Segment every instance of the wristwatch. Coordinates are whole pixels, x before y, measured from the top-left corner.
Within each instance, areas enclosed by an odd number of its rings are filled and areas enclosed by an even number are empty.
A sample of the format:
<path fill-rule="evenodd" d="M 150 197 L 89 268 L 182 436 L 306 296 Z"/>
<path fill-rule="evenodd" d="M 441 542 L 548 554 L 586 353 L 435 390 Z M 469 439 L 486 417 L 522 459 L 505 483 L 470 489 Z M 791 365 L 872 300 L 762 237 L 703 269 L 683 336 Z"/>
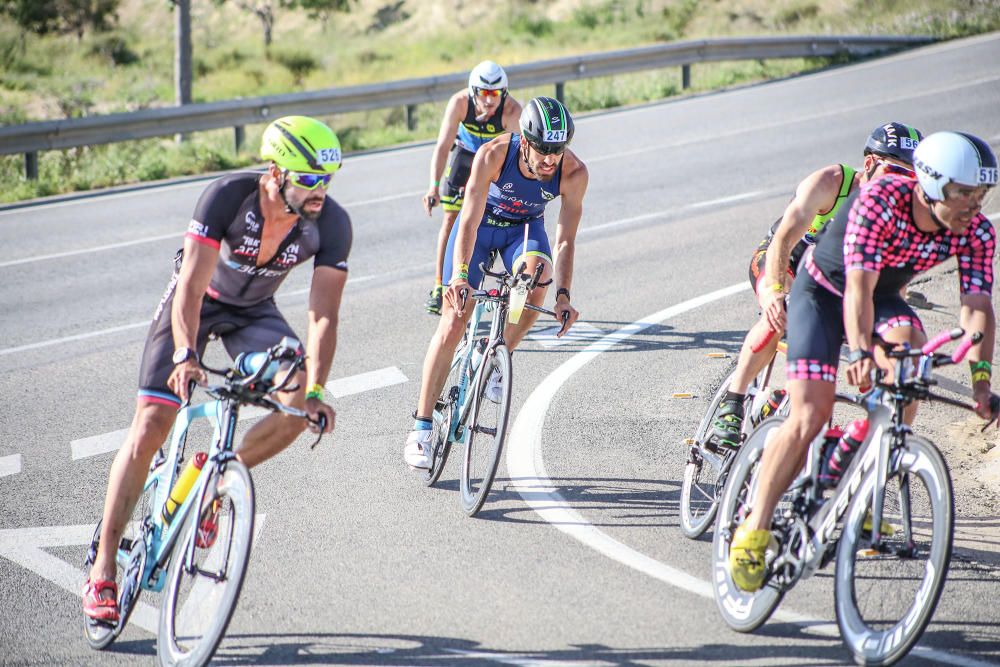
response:
<path fill-rule="evenodd" d="M 198 362 L 198 356 L 195 350 L 184 347 L 182 348 L 177 348 L 172 357 L 172 361 L 174 365 L 178 365 L 192 359 Z"/>
<path fill-rule="evenodd" d="M 567 302 L 571 301 L 569 289 L 565 288 L 559 288 L 556 292 L 556 300 L 561 295 L 565 295 L 567 298 Z"/>
<path fill-rule="evenodd" d="M 873 355 L 870 351 L 862 349 L 851 349 L 847 356 L 847 360 L 848 364 L 853 364 L 863 359 L 871 359 Z"/>

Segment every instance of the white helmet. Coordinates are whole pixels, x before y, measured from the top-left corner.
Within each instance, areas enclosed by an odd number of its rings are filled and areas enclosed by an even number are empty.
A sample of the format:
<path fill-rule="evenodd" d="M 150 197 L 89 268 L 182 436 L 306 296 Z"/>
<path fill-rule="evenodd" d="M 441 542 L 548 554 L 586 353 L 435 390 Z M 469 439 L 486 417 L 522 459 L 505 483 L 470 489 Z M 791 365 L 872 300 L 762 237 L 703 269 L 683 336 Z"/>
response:
<path fill-rule="evenodd" d="M 913 154 L 913 162 L 918 180 L 925 194 L 930 200 L 939 201 L 944 200 L 944 186 L 952 182 L 971 187 L 982 185 L 995 186 L 998 180 L 998 165 L 996 156 L 985 142 L 971 134 L 952 132 L 937 132 L 927 137 L 919 143 Z"/>
<path fill-rule="evenodd" d="M 493 61 L 485 60 L 480 63 L 470 72 L 468 84 L 470 96 L 475 97 L 477 89 L 494 90 L 501 90 L 505 95 L 508 85 L 508 81 L 507 76 L 503 68 Z"/>

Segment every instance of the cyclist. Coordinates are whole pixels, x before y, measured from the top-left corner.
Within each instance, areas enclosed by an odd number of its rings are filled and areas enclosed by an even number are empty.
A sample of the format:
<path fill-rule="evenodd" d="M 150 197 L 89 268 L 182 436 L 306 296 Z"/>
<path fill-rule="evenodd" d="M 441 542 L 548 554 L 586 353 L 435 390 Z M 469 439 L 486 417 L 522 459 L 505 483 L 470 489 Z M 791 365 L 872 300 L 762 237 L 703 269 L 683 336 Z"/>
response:
<path fill-rule="evenodd" d="M 750 262 L 749 277 L 762 311 L 760 318 L 750 330 L 744 341 L 733 378 L 718 411 L 707 447 L 715 451 L 719 445 L 737 448 L 740 442 L 745 396 L 749 384 L 771 359 L 785 327 L 785 298 L 805 249 L 815 244 L 816 237 L 859 187 L 888 173 L 898 173 L 912 177 L 912 153 L 923 135 L 916 129 L 903 123 L 891 122 L 875 128 L 865 142 L 863 167 L 860 171 L 843 164 L 833 164 L 817 170 L 800 182 L 782 217 L 774 223 L 755 251 Z M 755 353 L 752 346 L 767 335 L 768 331 L 774 332 L 767 344 Z"/>
<path fill-rule="evenodd" d="M 889 371 L 891 367 L 879 348 L 872 346 L 873 330 L 888 342 L 920 345 L 926 340 L 920 320 L 899 292 L 915 275 L 957 255 L 961 306 L 960 323 L 967 331 L 981 331 L 985 337 L 969 353 L 976 413 L 989 419 L 991 366 L 996 324 L 991 298 L 996 237 L 994 227 L 980 211 L 987 191 L 997 183 L 997 158 L 985 142 L 967 133 L 939 132 L 925 138 L 914 152 L 916 179 L 890 174 L 862 188 L 852 201 L 827 227 L 814 249 L 801 260 L 805 269 L 796 277 L 789 305 L 788 386 L 792 411 L 762 455 L 758 490 L 751 513 L 734 533 L 728 560 L 734 583 L 746 592 L 759 589 L 766 575 L 765 552 L 771 540 L 770 523 L 776 503 L 803 465 L 809 444 L 829 419 L 833 410 L 839 349 L 845 333 L 849 348 L 847 382 L 857 385 L 867 381 L 875 363 Z"/>
<path fill-rule="evenodd" d="M 321 121 L 301 116 L 288 116 L 270 123 L 262 137 L 261 158 L 270 162 L 266 173 L 233 173 L 213 181 L 199 199 L 177 260 L 176 270 L 155 313 L 142 356 L 136 410 L 126 441 L 118 452 L 111 467 L 97 555 L 83 590 L 83 611 L 90 618 L 111 622 L 118 621 L 115 554 L 125 525 L 142 490 L 153 455 L 164 442 L 172 426 L 177 408 L 188 398 L 189 381 L 206 381 L 199 363 L 210 335 L 219 336 L 231 357 L 246 351 L 260 351 L 278 343 L 285 336 L 296 336 L 275 305 L 274 294 L 293 266 L 315 258 L 310 297 L 306 371 L 297 378 L 298 390 L 277 395 L 283 403 L 306 410 L 314 420 L 325 415 L 327 433 L 333 430 L 335 413 L 324 401 L 324 386 L 335 350 L 339 306 L 346 281 L 352 230 L 347 212 L 326 194 L 331 178 L 341 165 L 341 148 L 336 134 Z M 273 413 L 248 430 L 236 454 L 249 468 L 280 452 L 302 432 L 305 421 Z M 201 525 L 207 542 L 214 540 L 213 517 L 207 517 Z"/>
<path fill-rule="evenodd" d="M 554 309 L 562 337 L 579 316 L 569 300 L 576 238 L 589 176 L 586 166 L 568 147 L 574 135 L 574 122 L 563 104 L 549 97 L 537 97 L 526 103 L 519 120 L 520 133 L 494 139 L 475 155 L 466 194 L 467 203 L 449 239 L 444 266 L 451 278 L 444 296 L 443 314 L 426 354 L 414 428 L 406 440 L 404 459 L 412 468 L 423 469 L 430 467 L 432 410 L 446 379 L 450 363 L 472 311 L 461 294 L 472 285 L 479 286 L 482 275 L 479 266 L 495 248 L 500 251 L 505 265 L 512 271 L 524 260 L 531 275 L 538 264 L 543 264 L 542 282 L 553 277 L 557 288 Z M 553 264 L 543 216 L 545 205 L 562 195 L 562 203 L 556 233 L 556 260 Z M 537 319 L 538 313 L 525 309 L 517 325 L 509 325 L 504 337 L 512 351 Z M 546 287 L 531 291 L 527 303 L 542 305 Z"/>
<path fill-rule="evenodd" d="M 430 186 L 421 201 L 429 217 L 433 208 L 440 203 L 444 212 L 442 224 L 438 235 L 435 284 L 425 305 L 427 311 L 432 314 L 441 314 L 442 284 L 444 258 L 450 234 L 462 206 L 464 193 L 475 154 L 484 144 L 506 132 L 515 131 L 522 106 L 508 94 L 508 80 L 504 69 L 494 62 L 487 60 L 478 64 L 470 73 L 467 88 L 454 94 L 447 105 L 430 165 Z M 441 188 L 442 173 L 445 181 Z"/>

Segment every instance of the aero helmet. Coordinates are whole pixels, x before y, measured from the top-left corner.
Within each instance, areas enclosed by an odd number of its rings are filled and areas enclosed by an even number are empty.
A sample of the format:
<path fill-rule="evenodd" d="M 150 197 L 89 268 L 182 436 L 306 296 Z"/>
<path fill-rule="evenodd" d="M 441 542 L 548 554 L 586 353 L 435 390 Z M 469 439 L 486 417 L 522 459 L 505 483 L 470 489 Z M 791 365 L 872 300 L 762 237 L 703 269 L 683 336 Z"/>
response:
<path fill-rule="evenodd" d="M 337 136 L 327 125 L 313 118 L 302 116 L 286 116 L 273 121 L 263 132 L 260 156 L 263 160 L 272 161 L 281 169 L 298 172 L 325 174 L 332 174 L 340 168 L 342 160 L 341 145 Z"/>
<path fill-rule="evenodd" d="M 998 183 L 998 165 L 996 156 L 984 141 L 970 134 L 953 132 L 936 132 L 922 141 L 914 152 L 914 165 L 918 180 L 928 199 L 939 202 L 944 199 L 944 186 L 952 182 L 971 187 L 986 185 L 992 187 Z"/>
<path fill-rule="evenodd" d="M 899 122 L 889 122 L 874 129 L 867 140 L 864 149 L 864 155 L 873 154 L 884 157 L 895 159 L 909 165 L 913 164 L 913 151 L 923 138 L 922 132 L 913 127 Z"/>
<path fill-rule="evenodd" d="M 493 61 L 485 60 L 478 64 L 470 73 L 468 83 L 470 96 L 475 97 L 478 89 L 489 90 L 500 90 L 505 95 L 508 87 L 508 81 L 507 76 L 503 68 Z"/>
<path fill-rule="evenodd" d="M 524 141 L 543 154 L 552 154 L 561 153 L 572 140 L 574 132 L 574 123 L 568 111 L 562 103 L 552 98 L 542 96 L 534 98 L 524 106 L 519 120 L 520 132 Z"/>

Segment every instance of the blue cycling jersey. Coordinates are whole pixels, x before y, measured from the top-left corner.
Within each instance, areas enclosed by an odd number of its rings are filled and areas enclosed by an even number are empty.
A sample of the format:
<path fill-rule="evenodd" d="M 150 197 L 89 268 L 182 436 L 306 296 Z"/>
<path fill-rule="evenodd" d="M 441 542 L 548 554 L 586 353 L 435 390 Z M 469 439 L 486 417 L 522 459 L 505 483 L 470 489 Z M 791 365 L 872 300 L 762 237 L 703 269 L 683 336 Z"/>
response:
<path fill-rule="evenodd" d="M 483 223 L 503 227 L 523 224 L 542 219 L 546 205 L 560 195 L 561 161 L 551 181 L 545 182 L 523 176 L 519 170 L 520 135 L 512 134 L 504 163 L 498 178 L 490 183 Z"/>

